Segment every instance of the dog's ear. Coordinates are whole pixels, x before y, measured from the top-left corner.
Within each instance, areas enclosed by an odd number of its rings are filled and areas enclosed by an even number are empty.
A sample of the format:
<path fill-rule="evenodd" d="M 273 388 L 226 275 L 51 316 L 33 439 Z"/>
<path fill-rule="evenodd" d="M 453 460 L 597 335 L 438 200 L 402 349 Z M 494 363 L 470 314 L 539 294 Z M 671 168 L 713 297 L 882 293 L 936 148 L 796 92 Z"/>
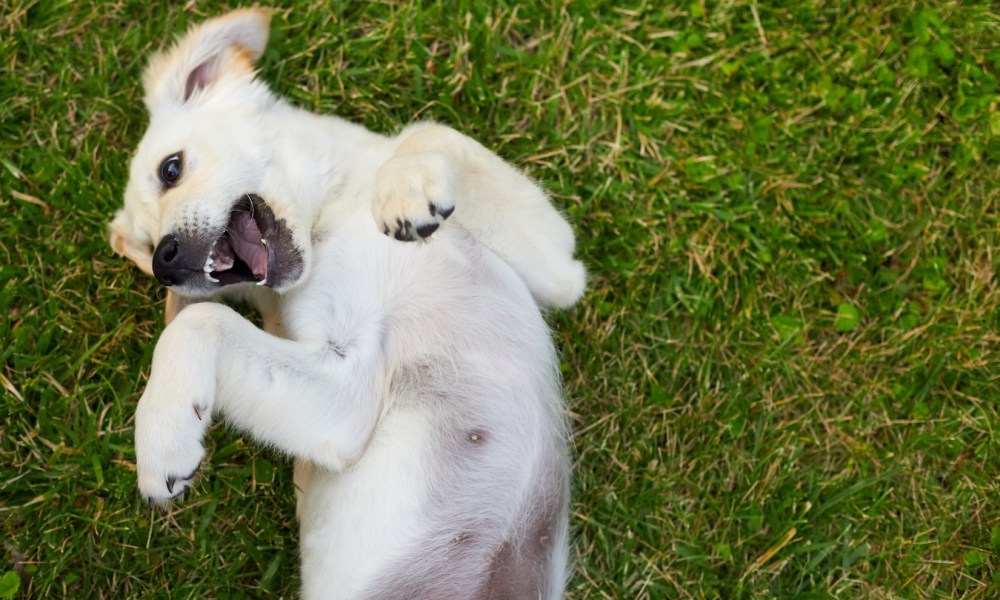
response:
<path fill-rule="evenodd" d="M 110 242 L 114 251 L 128 258 L 137 264 L 139 268 L 149 275 L 153 276 L 152 263 L 153 246 L 150 240 L 142 239 L 136 234 L 131 217 L 123 210 L 119 210 L 109 226 Z"/>
<path fill-rule="evenodd" d="M 145 103 L 150 113 L 169 106 L 183 104 L 199 91 L 207 88 L 226 74 L 253 75 L 255 61 L 260 57 L 267 43 L 271 13 L 263 8 L 240 9 L 221 17 L 209 20 L 192 28 L 171 48 L 154 55 L 144 72 Z"/>

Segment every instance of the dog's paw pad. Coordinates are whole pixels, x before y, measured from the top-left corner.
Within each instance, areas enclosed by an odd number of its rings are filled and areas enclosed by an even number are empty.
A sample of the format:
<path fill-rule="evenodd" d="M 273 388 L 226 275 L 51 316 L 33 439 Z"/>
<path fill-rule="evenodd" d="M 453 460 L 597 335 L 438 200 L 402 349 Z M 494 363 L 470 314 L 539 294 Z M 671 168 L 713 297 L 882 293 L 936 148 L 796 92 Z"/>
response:
<path fill-rule="evenodd" d="M 429 237 L 437 231 L 444 220 L 453 213 L 455 207 L 450 207 L 444 210 L 439 210 L 432 204 L 431 216 L 436 216 L 435 220 L 415 224 L 408 219 L 397 218 L 394 226 L 387 225 L 383 225 L 383 234 L 400 241 L 417 241 L 424 240 Z"/>
<path fill-rule="evenodd" d="M 416 233 L 422 238 L 426 238 L 435 232 L 439 227 L 439 223 L 433 222 L 435 223 L 430 223 L 419 226 L 416 229 Z"/>
<path fill-rule="evenodd" d="M 448 219 L 454 211 L 454 205 L 446 206 L 442 208 L 432 202 L 428 204 L 428 209 L 432 217 L 438 217 L 443 220 Z"/>
<path fill-rule="evenodd" d="M 446 219 L 451 216 L 455 209 L 454 205 L 439 209 L 437 209 L 437 213 L 442 219 Z"/>
<path fill-rule="evenodd" d="M 376 181 L 373 214 L 383 234 L 401 241 L 422 241 L 433 235 L 454 211 L 455 177 L 454 168 L 448 158 L 433 152 L 415 155 L 391 158 L 380 170 Z"/>

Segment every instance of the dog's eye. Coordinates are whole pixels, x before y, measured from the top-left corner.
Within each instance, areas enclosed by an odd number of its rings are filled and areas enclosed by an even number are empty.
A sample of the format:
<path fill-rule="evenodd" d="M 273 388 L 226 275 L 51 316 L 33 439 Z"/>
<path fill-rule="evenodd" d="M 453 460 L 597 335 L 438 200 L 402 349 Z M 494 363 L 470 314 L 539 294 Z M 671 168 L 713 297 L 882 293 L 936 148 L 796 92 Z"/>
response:
<path fill-rule="evenodd" d="M 159 170 L 159 179 L 168 187 L 172 187 L 181 177 L 183 163 L 182 158 L 182 153 L 177 153 L 167 157 L 161 164 Z"/>

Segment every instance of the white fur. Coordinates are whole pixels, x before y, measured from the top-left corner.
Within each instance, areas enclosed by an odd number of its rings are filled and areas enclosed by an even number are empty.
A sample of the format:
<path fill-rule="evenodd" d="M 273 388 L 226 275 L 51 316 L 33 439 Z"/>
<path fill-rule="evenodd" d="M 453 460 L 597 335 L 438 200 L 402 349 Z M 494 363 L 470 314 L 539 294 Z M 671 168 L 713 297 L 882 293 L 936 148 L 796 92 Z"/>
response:
<path fill-rule="evenodd" d="M 163 332 L 155 350 L 150 378 L 135 415 L 139 490 L 152 502 L 164 504 L 185 489 L 205 454 L 201 440 L 213 414 L 296 459 L 305 598 L 390 598 L 406 589 L 423 596 L 514 597 L 516 585 L 533 577 L 512 557 L 549 547 L 537 597 L 560 598 L 567 573 L 567 450 L 556 355 L 538 307 L 567 307 L 582 295 L 586 274 L 574 257 L 573 231 L 536 185 L 473 140 L 438 124 L 418 124 L 389 139 L 334 117 L 314 115 L 287 105 L 254 79 L 251 64 L 266 44 L 268 14 L 244 9 L 194 28 L 173 48 L 153 58 L 144 78 L 152 120 L 132 162 L 124 206 L 111 225 L 112 246 L 150 273 L 154 246 L 164 235 L 180 230 L 197 232 L 226 223 L 235 197 L 257 193 L 288 227 L 303 259 L 303 276 L 279 289 L 237 283 L 214 293 L 187 284 L 170 288 L 178 314 Z M 440 225 L 426 241 L 401 242 L 381 233 L 398 221 Z M 184 151 L 184 174 L 178 185 L 165 191 L 157 177 L 159 162 L 174 152 Z M 193 302 L 200 299 L 249 301 L 264 314 L 266 333 L 220 302 Z M 428 204 L 455 211 L 449 219 L 428 212 Z M 537 514 L 542 506 L 551 511 L 551 523 Z"/>

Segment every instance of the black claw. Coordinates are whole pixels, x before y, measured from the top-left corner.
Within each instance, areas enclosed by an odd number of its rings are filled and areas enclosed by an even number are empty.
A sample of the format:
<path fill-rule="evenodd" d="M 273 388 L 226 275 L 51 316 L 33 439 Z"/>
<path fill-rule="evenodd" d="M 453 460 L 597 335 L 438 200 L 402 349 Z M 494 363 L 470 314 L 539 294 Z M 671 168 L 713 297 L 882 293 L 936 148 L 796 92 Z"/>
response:
<path fill-rule="evenodd" d="M 431 223 L 427 224 L 421 225 L 416 228 L 417 233 L 420 237 L 425 238 L 431 235 L 438 229 L 439 225 L 438 223 Z"/>
<path fill-rule="evenodd" d="M 439 211 L 438 211 L 440 215 L 443 219 L 447 219 L 453 212 L 455 207 L 453 206 L 445 209 L 439 209 Z"/>
<path fill-rule="evenodd" d="M 400 229 L 396 231 L 394 236 L 396 240 L 402 241 L 406 241 L 407 239 L 406 235 L 403 229 Z"/>
<path fill-rule="evenodd" d="M 152 497 L 148 497 L 146 498 L 147 504 L 150 510 L 153 510 L 154 506 L 154 501 Z"/>
<path fill-rule="evenodd" d="M 429 203 L 429 211 L 432 216 L 435 216 L 437 213 L 437 208 L 435 204 L 433 203 Z"/>
<path fill-rule="evenodd" d="M 166 479 L 166 486 L 168 490 L 169 493 L 173 493 L 174 484 L 177 482 L 176 478 L 172 476 L 171 476 Z"/>
<path fill-rule="evenodd" d="M 384 232 L 383 230 L 384 235 L 389 236 L 390 234 L 390 230 L 387 224 L 384 228 Z"/>
<path fill-rule="evenodd" d="M 203 420 L 203 418 L 201 408 L 198 404 L 194 404 L 193 407 L 196 414 L 199 420 Z"/>

